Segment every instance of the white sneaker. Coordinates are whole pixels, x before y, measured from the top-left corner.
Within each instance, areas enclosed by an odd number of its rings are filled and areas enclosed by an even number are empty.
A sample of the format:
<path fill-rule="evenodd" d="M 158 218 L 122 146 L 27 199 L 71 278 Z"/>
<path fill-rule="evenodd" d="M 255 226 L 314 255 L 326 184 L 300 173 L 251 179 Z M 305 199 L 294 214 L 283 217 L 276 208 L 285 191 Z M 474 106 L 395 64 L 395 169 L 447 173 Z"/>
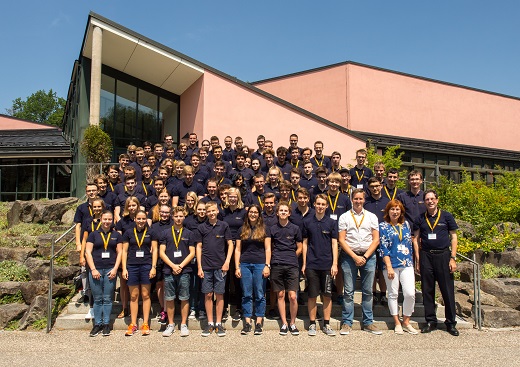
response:
<path fill-rule="evenodd" d="M 175 331 L 174 324 L 168 324 L 165 330 L 163 331 L 162 336 L 165 337 L 170 337 L 174 332 Z M 182 331 L 181 332 L 182 334 Z"/>
<path fill-rule="evenodd" d="M 189 330 L 186 324 L 182 324 L 181 327 L 180 331 L 180 335 L 181 337 L 185 337 L 189 335 Z"/>
<path fill-rule="evenodd" d="M 403 331 L 413 335 L 417 335 L 418 333 L 418 331 L 409 324 L 410 325 L 404 326 L 402 326 Z"/>
<path fill-rule="evenodd" d="M 404 334 L 403 328 L 402 325 L 396 325 L 394 329 L 394 333 L 400 335 Z"/>
<path fill-rule="evenodd" d="M 196 312 L 195 310 L 191 310 L 189 314 L 189 317 L 188 318 L 192 320 L 196 319 Z"/>
<path fill-rule="evenodd" d="M 93 308 L 89 308 L 89 310 L 86 314 L 85 316 L 85 320 L 89 320 L 94 319 L 94 312 Z"/>

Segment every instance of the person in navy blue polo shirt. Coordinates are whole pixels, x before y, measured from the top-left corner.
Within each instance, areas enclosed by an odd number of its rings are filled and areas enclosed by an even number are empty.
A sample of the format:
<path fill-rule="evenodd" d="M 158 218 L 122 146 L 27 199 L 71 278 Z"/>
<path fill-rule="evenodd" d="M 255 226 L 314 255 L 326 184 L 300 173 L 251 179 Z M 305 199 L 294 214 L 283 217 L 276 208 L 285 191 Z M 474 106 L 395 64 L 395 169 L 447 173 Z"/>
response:
<path fill-rule="evenodd" d="M 394 200 L 395 199 L 400 200 L 400 196 L 405 193 L 404 191 L 396 187 L 397 183 L 399 180 L 399 171 L 395 168 L 389 168 L 386 174 L 386 177 L 384 181 L 384 187 L 383 185 L 382 195 L 386 197 L 390 200 Z"/>
<path fill-rule="evenodd" d="M 308 160 L 302 162 L 303 169 L 303 173 L 299 183 L 301 187 L 302 187 L 306 188 L 309 192 L 310 193 L 318 184 L 317 178 L 314 176 L 313 171 L 314 167 L 311 162 Z"/>
<path fill-rule="evenodd" d="M 333 278 L 338 274 L 338 225 L 336 220 L 326 216 L 326 209 L 328 205 L 327 197 L 321 193 L 316 197 L 315 204 L 315 214 L 304 219 L 302 232 L 303 242 L 303 262 L 302 271 L 306 276 L 308 284 L 308 310 L 310 323 L 308 332 L 310 336 L 316 336 L 316 317 L 317 309 L 316 304 L 317 296 L 321 294 L 323 303 L 324 322 L 323 331 L 326 335 L 333 336 L 337 333 L 330 326 L 330 319 L 332 308 L 332 299 L 331 301 Z"/>
<path fill-rule="evenodd" d="M 423 182 L 423 177 L 421 172 L 417 170 L 413 170 L 408 173 L 408 181 L 410 190 L 402 194 L 398 198 L 403 204 L 405 208 L 405 212 L 406 220 L 410 223 L 414 223 L 417 218 L 424 215 L 426 208 L 424 200 L 424 193 L 421 189 Z"/>
<path fill-rule="evenodd" d="M 349 197 L 346 195 L 340 192 L 341 179 L 341 175 L 338 173 L 331 173 L 327 178 L 327 188 L 326 196 L 329 204 L 326 209 L 326 213 L 325 214 L 337 222 L 340 216 L 352 208 L 352 205 Z"/>
<path fill-rule="evenodd" d="M 429 190 L 424 193 L 424 200 L 426 207 L 426 212 L 415 219 L 414 226 L 414 246 L 419 246 L 419 269 L 421 276 L 421 284 L 427 325 L 422 328 L 422 333 L 429 333 L 437 328 L 437 319 L 435 309 L 435 281 L 438 285 L 444 301 L 447 332 L 454 336 L 458 336 L 459 332 L 456 328 L 456 316 L 453 273 L 457 267 L 456 261 L 457 249 L 457 236 L 456 231 L 458 227 L 452 214 L 438 208 L 438 194 L 433 190 Z"/>
<path fill-rule="evenodd" d="M 186 194 L 191 191 L 195 192 L 200 199 L 204 197 L 204 188 L 198 182 L 194 181 L 194 177 L 193 168 L 190 166 L 184 166 L 183 170 L 183 174 L 184 178 L 183 182 L 176 185 L 173 189 L 171 193 L 172 199 L 172 207 L 180 206 L 184 206 L 186 198 Z"/>
<path fill-rule="evenodd" d="M 218 336 L 226 336 L 225 330 L 222 324 L 222 318 L 224 307 L 225 282 L 233 250 L 233 245 L 231 232 L 227 223 L 217 219 L 218 209 L 216 202 L 207 202 L 206 209 L 207 221 L 199 225 L 195 234 L 195 238 L 197 245 L 196 252 L 198 267 L 198 274 L 202 281 L 202 292 L 205 296 L 205 307 L 208 320 L 208 325 L 203 329 L 202 336 L 208 337 L 215 328 Z M 216 297 L 216 324 L 213 323 L 213 293 Z"/>
<path fill-rule="evenodd" d="M 319 167 L 323 167 L 328 169 L 326 170 L 330 172 L 331 164 L 330 158 L 323 155 L 323 142 L 321 141 L 317 141 L 314 143 L 314 147 L 315 155 L 310 160 L 316 170 Z"/>
<path fill-rule="evenodd" d="M 262 215 L 264 224 L 268 227 L 275 225 L 278 221 L 277 214 L 275 210 L 276 202 L 276 197 L 274 193 L 265 193 L 264 198 Z"/>
<path fill-rule="evenodd" d="M 122 193 L 118 195 L 116 202 L 116 206 L 114 210 L 114 215 L 116 223 L 120 221 L 121 217 L 121 213 L 124 206 L 126 202 L 129 197 L 134 197 L 138 199 L 140 206 L 144 209 L 146 199 L 144 195 L 140 194 L 136 188 L 136 182 L 135 177 L 131 176 L 127 176 L 125 179 L 125 183 L 124 188 Z"/>
<path fill-rule="evenodd" d="M 260 172 L 253 177 L 254 183 L 255 191 L 249 193 L 245 199 L 245 203 L 246 209 L 252 205 L 259 205 L 263 210 L 264 206 L 264 201 L 263 203 L 265 192 L 265 179 L 264 177 Z"/>
<path fill-rule="evenodd" d="M 291 213 L 291 208 L 287 202 L 280 202 L 277 207 L 276 212 L 279 219 L 277 224 L 266 228 L 266 245 L 271 247 L 272 251 L 271 264 L 271 283 L 274 292 L 277 292 L 278 309 L 282 323 L 280 330 L 280 335 L 286 335 L 290 331 L 292 335 L 300 335 L 295 323 L 298 308 L 297 295 L 299 288 L 299 269 L 298 258 L 302 251 L 302 238 L 300 228 L 290 222 L 289 217 Z M 288 292 L 290 308 L 290 322 L 288 325 L 286 316 L 285 295 Z"/>
<path fill-rule="evenodd" d="M 98 196 L 99 191 L 97 185 L 93 182 L 88 182 L 86 185 L 86 191 L 87 201 L 79 205 L 76 210 L 74 218 L 74 223 L 76 223 L 75 230 L 76 250 L 79 252 L 81 249 L 82 232 L 81 229 L 82 224 L 87 218 L 92 217 L 92 211 L 91 204 L 94 199 Z"/>
<path fill-rule="evenodd" d="M 135 227 L 130 229 L 126 230 L 123 236 L 122 277 L 127 280 L 130 294 L 130 306 L 131 322 L 125 335 L 130 336 L 134 335 L 138 330 L 137 317 L 140 294 L 142 298 L 142 304 L 143 322 L 141 330 L 142 335 L 150 335 L 149 321 L 149 317 L 151 306 L 150 292 L 151 288 L 151 279 L 156 276 L 157 253 L 158 253 L 156 245 L 153 241 L 147 222 L 147 214 L 143 211 L 138 211 L 135 217 Z"/>
<path fill-rule="evenodd" d="M 162 335 L 165 337 L 171 336 L 174 331 L 174 315 L 175 299 L 178 298 L 181 303 L 181 336 L 189 336 L 189 330 L 187 324 L 187 320 L 189 312 L 190 286 L 190 274 L 194 269 L 189 265 L 195 256 L 195 245 L 193 232 L 183 226 L 186 213 L 184 208 L 176 206 L 173 210 L 173 226 L 162 231 L 162 235 L 160 241 L 160 256 L 164 263 L 163 271 L 164 275 L 166 308 L 168 319 L 168 324 Z"/>
<path fill-rule="evenodd" d="M 361 188 L 364 190 L 369 178 L 373 176 L 373 173 L 371 169 L 365 166 L 367 155 L 367 151 L 364 149 L 360 149 L 356 151 L 356 159 L 357 163 L 354 167 L 350 169 L 351 181 L 350 181 L 353 188 Z"/>
<path fill-rule="evenodd" d="M 122 245 L 122 237 L 119 233 L 112 229 L 113 219 L 113 214 L 109 211 L 104 211 L 101 216 L 101 228 L 90 233 L 87 240 L 85 254 L 88 265 L 90 269 L 89 278 L 92 294 L 94 301 L 94 326 L 90 333 L 92 337 L 97 336 L 101 331 L 105 337 L 110 335 L 110 317 L 112 309 L 112 298 L 116 282 L 117 270 L 121 261 Z"/>

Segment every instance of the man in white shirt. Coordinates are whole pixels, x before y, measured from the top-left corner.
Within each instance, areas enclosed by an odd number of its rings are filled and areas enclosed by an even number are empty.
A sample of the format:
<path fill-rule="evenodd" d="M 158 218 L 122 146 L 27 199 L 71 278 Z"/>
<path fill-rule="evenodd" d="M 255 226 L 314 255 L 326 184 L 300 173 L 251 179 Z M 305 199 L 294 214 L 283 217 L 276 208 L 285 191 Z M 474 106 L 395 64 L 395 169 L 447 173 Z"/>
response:
<path fill-rule="evenodd" d="M 364 210 L 365 194 L 364 189 L 357 188 L 352 190 L 352 209 L 341 215 L 338 222 L 339 232 L 339 241 L 341 249 L 340 261 L 344 280 L 344 294 L 342 312 L 342 323 L 340 331 L 340 335 L 348 335 L 352 328 L 354 313 L 354 291 L 357 275 L 359 270 L 361 279 L 362 295 L 363 329 L 375 335 L 383 334 L 373 323 L 373 312 L 372 308 L 373 302 L 372 286 L 374 279 L 376 264 L 375 251 L 379 243 L 378 219 L 374 213 Z"/>

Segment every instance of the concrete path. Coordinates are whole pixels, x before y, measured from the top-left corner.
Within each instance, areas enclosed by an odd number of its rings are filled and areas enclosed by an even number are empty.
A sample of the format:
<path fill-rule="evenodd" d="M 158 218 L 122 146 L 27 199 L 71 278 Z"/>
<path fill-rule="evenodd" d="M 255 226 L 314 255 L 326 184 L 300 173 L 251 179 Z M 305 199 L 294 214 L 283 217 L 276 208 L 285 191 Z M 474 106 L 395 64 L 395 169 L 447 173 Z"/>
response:
<path fill-rule="evenodd" d="M 42 332 L 0 332 L 0 366 L 114 366 L 121 365 L 144 366 L 182 365 L 189 366 L 235 366 L 239 365 L 262 366 L 340 366 L 344 365 L 361 366 L 401 366 L 405 365 L 426 366 L 520 366 L 520 329 L 493 331 L 462 330 L 458 338 L 439 330 L 430 334 L 398 336 L 387 330 L 379 337 L 357 329 L 347 336 L 328 337 L 320 333 L 314 337 L 309 337 L 304 330 L 300 336 L 279 336 L 275 330 L 266 331 L 262 336 L 241 336 L 239 332 L 230 331 L 226 337 L 219 338 L 214 334 L 206 338 L 200 337 L 200 331 L 194 331 L 189 337 L 181 338 L 177 330 L 171 338 L 164 338 L 156 331 L 146 337 L 138 335 L 126 338 L 123 331 L 116 331 L 111 336 L 90 338 L 87 332 L 81 330 Z"/>

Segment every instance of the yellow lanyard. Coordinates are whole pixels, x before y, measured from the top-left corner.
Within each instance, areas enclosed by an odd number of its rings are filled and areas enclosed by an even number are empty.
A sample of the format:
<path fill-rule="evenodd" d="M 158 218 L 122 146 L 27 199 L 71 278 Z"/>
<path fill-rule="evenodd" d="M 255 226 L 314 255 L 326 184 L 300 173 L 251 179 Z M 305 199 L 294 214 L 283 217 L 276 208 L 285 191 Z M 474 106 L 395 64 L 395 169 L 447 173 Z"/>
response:
<path fill-rule="evenodd" d="M 259 194 L 257 197 L 261 208 L 263 211 L 264 206 L 263 201 L 262 203 L 261 197 Z"/>
<path fill-rule="evenodd" d="M 104 246 L 105 251 L 107 250 L 109 241 L 110 239 L 111 234 L 110 232 L 105 240 L 105 238 L 103 232 L 100 232 L 100 234 L 102 238 Z"/>
<path fill-rule="evenodd" d="M 146 196 L 148 196 L 148 192 L 146 188 L 146 186 L 144 182 L 142 182 L 142 186 L 144 190 Z"/>
<path fill-rule="evenodd" d="M 300 160 L 299 162 L 299 160 L 295 162 L 297 163 L 295 164 L 291 162 L 291 163 L 294 168 L 298 168 Z"/>
<path fill-rule="evenodd" d="M 315 156 L 314 159 L 317 165 L 320 167 L 322 166 L 324 159 L 324 155 L 321 160 L 321 162 L 318 162 L 318 160 L 316 158 Z"/>
<path fill-rule="evenodd" d="M 437 218 L 432 226 L 430 221 L 427 216 L 427 212 L 425 212 L 425 218 L 428 225 L 432 232 L 433 234 L 434 229 L 438 223 L 441 215 L 441 211 L 439 208 L 437 215 L 438 215 Z"/>
<path fill-rule="evenodd" d="M 397 230 L 395 226 L 392 225 L 392 227 L 396 232 L 399 238 L 400 242 L 402 242 L 402 227 L 399 223 L 398 225 L 399 231 Z"/>
<path fill-rule="evenodd" d="M 359 173 L 356 169 L 355 171 L 356 175 L 358 179 L 358 182 L 361 182 L 364 177 L 364 170 L 361 172 L 363 172 L 360 178 Z"/>
<path fill-rule="evenodd" d="M 352 209 L 351 214 L 353 219 L 355 223 L 356 227 L 358 230 L 359 232 L 359 229 L 362 224 L 365 217 L 365 213 L 363 210 L 363 215 L 359 224 L 358 224 L 354 214 L 354 212 Z"/>
<path fill-rule="evenodd" d="M 397 188 L 398 187 L 394 187 L 394 190 L 392 195 L 391 198 L 388 190 L 386 185 L 385 187 L 384 185 L 384 188 L 388 198 L 390 198 L 390 200 L 394 200 L 396 194 Z"/>
<path fill-rule="evenodd" d="M 112 182 L 109 181 L 109 185 L 110 185 L 112 191 L 114 191 L 114 188 Z"/>
<path fill-rule="evenodd" d="M 146 235 L 147 229 L 146 227 L 144 230 L 143 235 L 140 241 L 138 236 L 136 228 L 134 226 L 134 235 L 136 239 L 137 244 L 139 248 L 139 250 L 144 241 Z"/>
<path fill-rule="evenodd" d="M 219 181 L 218 184 L 218 186 L 223 182 L 224 178 L 223 176 Z"/>
<path fill-rule="evenodd" d="M 332 167 L 332 172 L 334 172 L 338 171 L 343 168 L 341 165 L 337 168 Z"/>
<path fill-rule="evenodd" d="M 335 198 L 334 205 L 332 202 L 330 194 L 326 194 L 328 195 L 328 199 L 332 212 L 332 213 L 336 213 L 335 212 L 337 206 L 337 202 L 339 197 L 339 193 L 337 193 Z"/>
<path fill-rule="evenodd" d="M 94 228 L 94 221 L 92 221 L 91 225 L 92 229 L 92 233 L 94 230 L 98 230 L 100 228 L 101 222 L 100 220 L 99 223 L 98 223 L 96 228 Z"/>
<path fill-rule="evenodd" d="M 93 215 L 92 208 L 91 210 L 90 203 L 88 207 L 91 218 Z"/>
<path fill-rule="evenodd" d="M 178 251 L 179 244 L 181 240 L 183 228 L 182 227 L 179 231 L 179 235 L 180 236 L 176 237 L 173 225 L 172 228 L 172 234 L 175 246 Z"/>
<path fill-rule="evenodd" d="M 294 195 L 295 190 L 291 190 L 292 200 L 295 201 L 296 201 L 296 200 L 295 193 Z"/>

